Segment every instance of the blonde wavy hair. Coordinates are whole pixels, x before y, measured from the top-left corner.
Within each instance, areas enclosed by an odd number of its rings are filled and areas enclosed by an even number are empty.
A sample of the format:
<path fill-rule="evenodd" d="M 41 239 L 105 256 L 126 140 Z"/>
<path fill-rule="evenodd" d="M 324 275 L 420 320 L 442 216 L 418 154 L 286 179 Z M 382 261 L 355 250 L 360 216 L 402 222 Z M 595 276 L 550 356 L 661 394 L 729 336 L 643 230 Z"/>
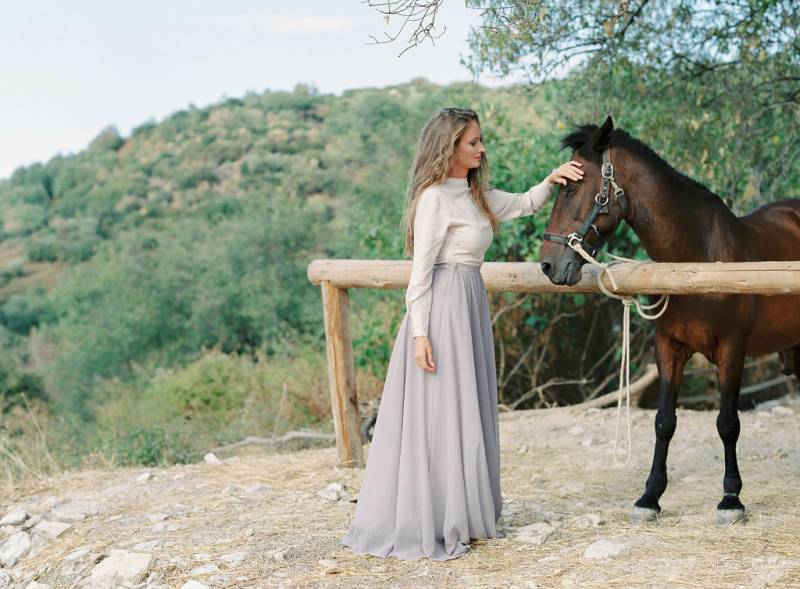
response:
<path fill-rule="evenodd" d="M 405 254 L 413 257 L 414 221 L 418 202 L 423 191 L 431 185 L 444 183 L 454 163 L 456 149 L 470 121 L 480 124 L 478 115 L 473 110 L 449 107 L 441 109 L 432 116 L 423 128 L 410 174 L 410 179 L 406 196 L 406 208 L 401 223 L 405 236 Z M 485 197 L 489 172 L 488 162 L 485 152 L 479 167 L 468 170 L 467 177 L 470 194 L 477 207 L 489 220 L 493 231 L 496 231 L 498 222 Z"/>

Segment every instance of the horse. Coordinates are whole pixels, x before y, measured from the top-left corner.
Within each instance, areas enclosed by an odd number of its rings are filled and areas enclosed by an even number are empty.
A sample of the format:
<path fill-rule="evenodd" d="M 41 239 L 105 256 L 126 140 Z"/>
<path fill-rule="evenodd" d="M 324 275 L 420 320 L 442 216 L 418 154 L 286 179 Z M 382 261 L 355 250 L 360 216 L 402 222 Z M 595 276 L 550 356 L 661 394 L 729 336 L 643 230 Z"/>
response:
<path fill-rule="evenodd" d="M 572 159 L 582 164 L 584 179 L 559 186 L 540 256 L 541 268 L 553 284 L 573 286 L 580 278 L 584 259 L 569 245 L 580 244 L 591 256 L 623 220 L 633 229 L 650 258 L 657 262 L 740 262 L 800 260 L 800 199 L 780 200 L 761 206 L 741 217 L 734 214 L 719 197 L 702 184 L 675 170 L 650 148 L 621 129 L 615 129 L 611 116 L 601 125 L 580 125 L 563 137 L 561 149 L 572 148 Z M 738 402 L 745 357 L 781 353 L 785 372 L 794 372 L 800 379 L 800 295 L 707 294 L 682 296 L 672 295 L 666 312 L 656 320 L 654 349 L 659 378 L 658 406 L 655 418 L 655 443 L 652 466 L 643 493 L 633 506 L 632 521 L 655 521 L 661 512 L 659 500 L 667 488 L 667 452 L 677 426 L 676 405 L 685 365 L 693 353 L 700 353 L 718 367 L 720 403 L 716 424 L 724 449 L 725 465 L 722 499 L 717 506 L 718 523 L 734 523 L 745 519 L 745 508 L 740 499 L 742 481 L 737 462 L 736 446 L 740 433 Z"/>

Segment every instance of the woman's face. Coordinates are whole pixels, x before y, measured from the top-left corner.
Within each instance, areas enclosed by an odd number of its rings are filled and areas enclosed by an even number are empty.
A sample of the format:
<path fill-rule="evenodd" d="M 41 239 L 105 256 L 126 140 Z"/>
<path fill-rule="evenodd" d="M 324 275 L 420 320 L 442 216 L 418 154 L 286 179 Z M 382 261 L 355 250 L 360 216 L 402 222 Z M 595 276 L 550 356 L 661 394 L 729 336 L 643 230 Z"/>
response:
<path fill-rule="evenodd" d="M 482 141 L 481 129 L 475 121 L 470 121 L 455 149 L 454 168 L 460 168 L 468 170 L 480 166 L 483 155 L 486 151 Z"/>

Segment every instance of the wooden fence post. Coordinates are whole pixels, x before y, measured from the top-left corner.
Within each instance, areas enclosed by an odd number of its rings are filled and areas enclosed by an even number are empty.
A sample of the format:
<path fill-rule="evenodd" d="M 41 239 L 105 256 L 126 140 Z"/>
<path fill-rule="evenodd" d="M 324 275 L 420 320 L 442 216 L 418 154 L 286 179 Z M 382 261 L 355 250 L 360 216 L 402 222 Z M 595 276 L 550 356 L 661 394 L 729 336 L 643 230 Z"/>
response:
<path fill-rule="evenodd" d="M 328 363 L 328 371 L 333 418 L 340 466 L 359 467 L 363 466 L 363 454 L 360 434 L 354 361 L 350 325 L 349 295 L 347 289 L 334 286 L 326 279 L 321 282 Z"/>

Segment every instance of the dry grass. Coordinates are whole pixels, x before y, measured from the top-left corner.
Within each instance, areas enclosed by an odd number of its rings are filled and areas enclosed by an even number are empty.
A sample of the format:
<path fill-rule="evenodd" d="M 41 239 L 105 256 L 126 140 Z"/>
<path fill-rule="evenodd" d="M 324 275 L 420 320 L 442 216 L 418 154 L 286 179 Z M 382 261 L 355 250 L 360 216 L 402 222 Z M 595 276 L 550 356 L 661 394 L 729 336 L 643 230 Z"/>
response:
<path fill-rule="evenodd" d="M 744 485 L 742 498 L 750 513 L 748 522 L 731 526 L 715 525 L 715 506 L 722 494 L 722 447 L 716 433 L 713 413 L 681 411 L 670 457 L 670 486 L 662 499 L 663 517 L 655 524 L 635 525 L 628 522 L 629 509 L 641 490 L 649 468 L 653 440 L 653 411 L 635 411 L 633 460 L 629 468 L 614 468 L 611 451 L 615 410 L 591 410 L 581 415 L 560 411 L 533 411 L 504 415 L 501 422 L 502 478 L 505 505 L 498 538 L 478 542 L 465 557 L 443 563 L 356 556 L 338 544 L 354 512 L 354 504 L 325 502 L 316 493 L 334 481 L 343 483 L 356 493 L 363 471 L 336 468 L 333 447 L 265 457 L 254 448 L 219 465 L 201 464 L 151 470 L 157 477 L 143 485 L 134 481 L 144 468 L 85 471 L 62 475 L 25 490 L 0 505 L 42 503 L 53 497 L 95 501 L 102 512 L 76 524 L 57 540 L 37 546 L 18 568 L 21 574 L 60 587 L 72 586 L 72 578 L 61 574 L 64 556 L 82 545 L 91 549 L 85 563 L 72 572 L 80 577 L 92 569 L 89 560 L 112 548 L 131 548 L 141 541 L 160 540 L 153 569 L 161 573 L 171 587 L 188 580 L 194 554 L 205 553 L 228 577 L 193 576 L 199 580 L 230 587 L 374 587 L 386 586 L 551 587 L 800 587 L 800 511 L 794 494 L 800 468 L 800 416 L 743 412 L 739 456 Z M 517 529 L 544 520 L 556 527 L 556 535 L 539 547 L 515 539 Z M 582 556 L 588 545 L 601 538 L 630 545 L 628 553 L 602 560 L 588 560 Z M 238 550 L 247 551 L 248 559 L 228 571 L 217 557 Z M 247 493 L 245 486 L 259 483 L 272 485 L 271 493 Z M 158 512 L 170 514 L 160 528 L 146 516 Z M 286 551 L 283 562 L 272 557 L 276 550 Z"/>

